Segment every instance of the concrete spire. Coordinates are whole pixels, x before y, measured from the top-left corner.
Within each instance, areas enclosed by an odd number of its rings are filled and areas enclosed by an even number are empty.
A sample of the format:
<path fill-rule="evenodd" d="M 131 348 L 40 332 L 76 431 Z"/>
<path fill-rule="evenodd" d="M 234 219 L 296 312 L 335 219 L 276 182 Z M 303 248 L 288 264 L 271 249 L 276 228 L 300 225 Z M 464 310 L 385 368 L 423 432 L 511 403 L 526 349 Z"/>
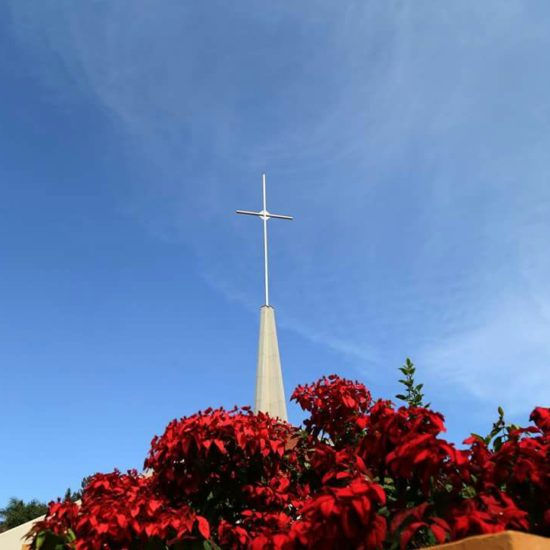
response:
<path fill-rule="evenodd" d="M 260 308 L 260 328 L 255 398 L 255 412 L 261 411 L 269 413 L 273 417 L 277 417 L 282 420 L 287 421 L 286 403 L 281 366 L 277 335 L 274 309 L 270 306 L 265 305 Z"/>

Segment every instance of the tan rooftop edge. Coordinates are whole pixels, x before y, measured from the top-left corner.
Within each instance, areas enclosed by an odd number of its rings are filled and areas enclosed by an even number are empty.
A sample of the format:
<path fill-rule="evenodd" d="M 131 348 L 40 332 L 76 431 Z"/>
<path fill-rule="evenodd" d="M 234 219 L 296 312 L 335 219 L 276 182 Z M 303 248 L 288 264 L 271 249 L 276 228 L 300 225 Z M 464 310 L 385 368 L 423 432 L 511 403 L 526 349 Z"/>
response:
<path fill-rule="evenodd" d="M 525 533 L 512 531 L 505 531 L 500 533 L 487 535 L 480 535 L 441 545 L 430 547 L 433 550 L 550 550 L 550 538 L 547 538 Z"/>

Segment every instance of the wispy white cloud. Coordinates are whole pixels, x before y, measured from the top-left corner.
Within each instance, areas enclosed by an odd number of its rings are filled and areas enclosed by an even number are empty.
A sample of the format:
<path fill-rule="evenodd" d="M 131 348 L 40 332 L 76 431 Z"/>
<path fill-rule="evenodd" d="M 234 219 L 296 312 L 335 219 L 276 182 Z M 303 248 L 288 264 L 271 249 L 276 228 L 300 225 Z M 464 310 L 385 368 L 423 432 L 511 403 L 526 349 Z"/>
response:
<path fill-rule="evenodd" d="M 439 387 L 447 385 L 468 393 L 482 401 L 488 401 L 494 405 L 502 404 L 510 414 L 518 416 L 524 421 L 526 412 L 536 404 L 547 404 L 550 391 L 548 376 L 550 361 L 550 351 L 547 338 L 550 333 L 550 322 L 535 309 L 532 302 L 521 296 L 513 296 L 493 311 L 492 316 L 476 327 L 472 321 L 466 331 L 441 340 L 441 342 L 420 352 L 418 358 L 421 364 L 429 370 L 431 379 L 440 380 Z"/>

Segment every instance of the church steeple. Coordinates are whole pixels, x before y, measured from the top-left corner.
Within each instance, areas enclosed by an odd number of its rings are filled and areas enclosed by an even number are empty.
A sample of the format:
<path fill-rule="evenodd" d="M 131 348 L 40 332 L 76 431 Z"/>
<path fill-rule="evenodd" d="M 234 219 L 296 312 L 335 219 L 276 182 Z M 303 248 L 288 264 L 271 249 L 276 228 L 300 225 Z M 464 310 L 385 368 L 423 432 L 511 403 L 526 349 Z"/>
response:
<path fill-rule="evenodd" d="M 275 313 L 269 302 L 269 280 L 267 223 L 270 218 L 292 220 L 291 216 L 272 214 L 267 210 L 266 183 L 266 177 L 263 173 L 262 178 L 263 200 L 263 208 L 260 212 L 237 210 L 238 214 L 252 215 L 260 218 L 263 222 L 264 260 L 265 304 L 260 310 L 260 330 L 256 382 L 255 405 L 255 412 L 262 411 L 286 421 L 287 420 L 286 403 L 276 328 Z"/>
<path fill-rule="evenodd" d="M 255 411 L 262 411 L 267 412 L 272 416 L 287 421 L 286 403 L 279 351 L 274 308 L 265 304 L 260 309 L 260 327 L 256 381 L 255 404 Z"/>

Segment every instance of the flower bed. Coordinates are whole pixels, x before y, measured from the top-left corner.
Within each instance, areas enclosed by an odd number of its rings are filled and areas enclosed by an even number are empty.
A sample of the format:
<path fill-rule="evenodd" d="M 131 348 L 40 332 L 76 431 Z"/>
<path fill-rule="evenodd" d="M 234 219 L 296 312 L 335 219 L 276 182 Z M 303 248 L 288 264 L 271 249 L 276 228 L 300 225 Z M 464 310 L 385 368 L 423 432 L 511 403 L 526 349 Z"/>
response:
<path fill-rule="evenodd" d="M 69 548 L 77 550 L 223 548 L 282 549 L 301 548 L 332 549 L 375 549 L 420 548 L 480 534 L 495 533 L 510 529 L 550 537 L 550 409 L 539 407 L 530 415 L 534 425 L 524 428 L 506 425 L 501 414 L 488 437 L 471 436 L 460 450 L 440 436 L 445 431 L 443 415 L 422 404 L 421 387 L 413 384 L 410 366 L 405 366 L 406 405 L 399 407 L 387 400 L 373 400 L 365 385 L 333 376 L 296 388 L 292 397 L 309 415 L 300 428 L 246 408 L 210 409 L 170 423 L 162 436 L 154 438 L 145 465 L 148 476 L 137 472 L 96 474 L 84 489 L 80 505 L 70 501 L 51 502 L 46 519 L 36 525 L 31 535 L 32 548 L 43 550 Z"/>

